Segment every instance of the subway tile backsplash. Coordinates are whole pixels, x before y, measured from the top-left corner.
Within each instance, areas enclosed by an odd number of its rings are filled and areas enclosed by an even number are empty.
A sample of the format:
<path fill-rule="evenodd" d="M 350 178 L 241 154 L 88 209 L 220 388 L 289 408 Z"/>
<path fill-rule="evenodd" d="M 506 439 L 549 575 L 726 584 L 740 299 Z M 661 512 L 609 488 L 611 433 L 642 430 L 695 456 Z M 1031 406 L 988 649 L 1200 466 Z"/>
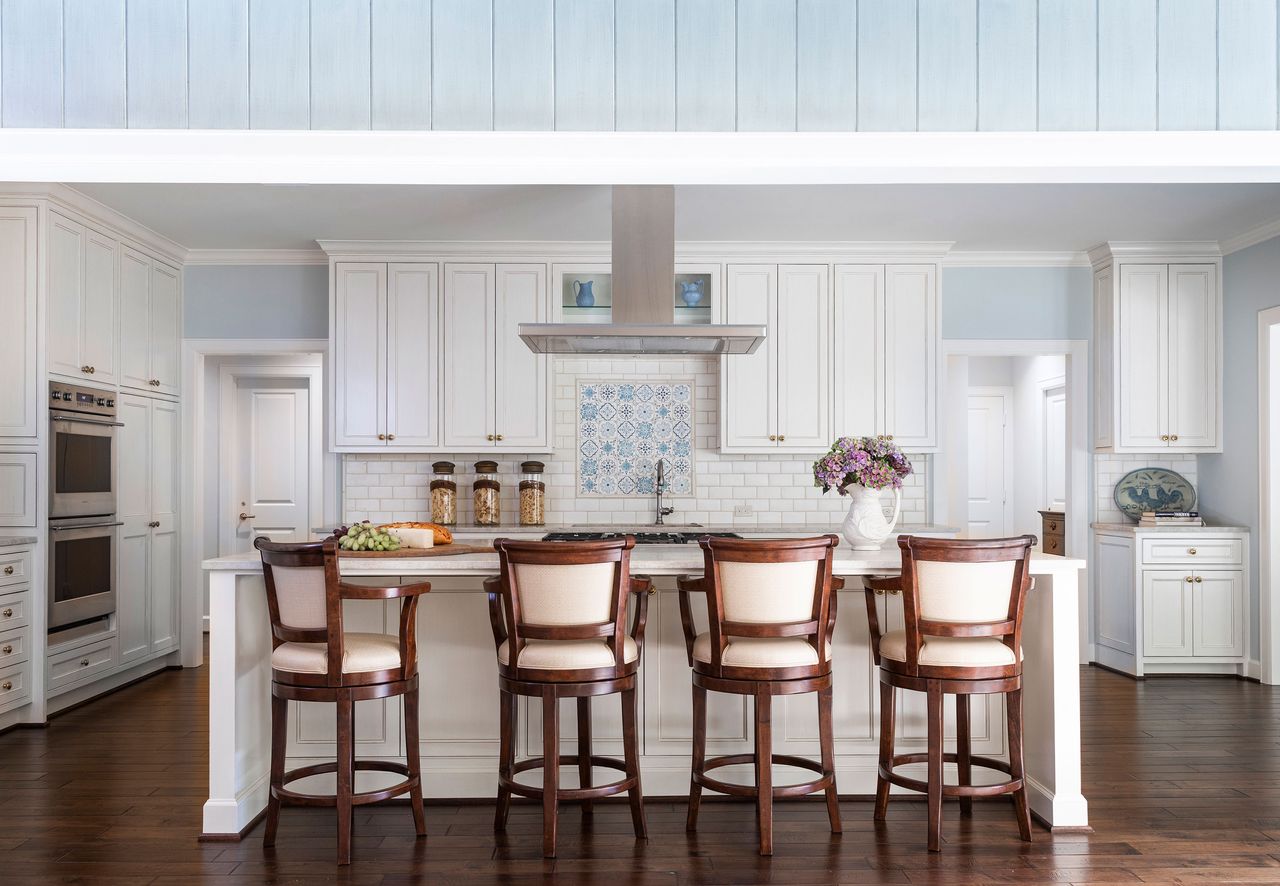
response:
<path fill-rule="evenodd" d="M 553 453 L 505 454 L 466 452 L 424 455 L 387 454 L 343 456 L 344 518 L 349 521 L 429 520 L 428 486 L 432 462 L 444 459 L 457 463 L 459 488 L 459 526 L 473 522 L 469 490 L 475 461 L 484 458 L 498 461 L 503 482 L 502 511 L 504 524 L 517 522 L 517 477 L 520 461 L 535 459 L 546 463 L 548 524 L 635 524 L 653 520 L 654 496 L 578 496 L 576 457 L 578 446 L 577 400 L 579 379 L 630 382 L 694 379 L 695 390 L 693 494 L 664 496 L 666 502 L 677 509 L 667 522 L 744 526 L 790 525 L 824 531 L 837 529 L 849 502 L 834 493 L 824 495 L 812 485 L 812 455 L 736 455 L 719 453 L 719 366 L 714 358 L 607 358 L 559 357 L 557 363 L 553 410 L 555 445 Z M 929 456 L 913 455 L 915 471 L 904 486 L 901 523 L 929 522 Z M 738 505 L 751 505 L 750 516 L 734 514 Z"/>
<path fill-rule="evenodd" d="M 1097 522 L 1124 523 L 1133 522 L 1115 506 L 1113 495 L 1114 486 L 1129 472 L 1142 467 L 1159 467 L 1174 471 L 1185 477 L 1198 491 L 1197 456 L 1188 454 L 1167 455 L 1125 454 L 1121 455 L 1100 453 L 1094 456 L 1094 466 L 1096 489 L 1095 509 Z"/>

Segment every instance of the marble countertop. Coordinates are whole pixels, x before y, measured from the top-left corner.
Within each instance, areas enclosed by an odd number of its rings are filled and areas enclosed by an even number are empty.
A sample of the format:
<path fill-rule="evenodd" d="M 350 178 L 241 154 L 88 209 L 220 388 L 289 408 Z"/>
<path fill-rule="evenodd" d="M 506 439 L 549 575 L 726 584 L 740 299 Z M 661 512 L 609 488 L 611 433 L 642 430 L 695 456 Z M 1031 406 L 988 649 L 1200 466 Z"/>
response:
<path fill-rule="evenodd" d="M 39 539 L 35 536 L 0 536 L 0 547 L 34 546 Z"/>
<path fill-rule="evenodd" d="M 1129 522 L 1120 523 L 1110 522 L 1093 522 L 1090 527 L 1098 531 L 1121 532 L 1132 534 L 1148 534 L 1188 533 L 1203 535 L 1248 533 L 1250 528 L 1239 526 L 1215 525 L 1198 526 L 1186 525 L 1158 526 L 1160 527 L 1143 526 Z"/>
<path fill-rule="evenodd" d="M 734 532 L 747 537 L 808 537 L 831 533 L 839 534 L 839 524 L 826 528 L 775 524 L 747 525 L 716 524 L 702 525 L 672 523 L 656 526 L 650 523 L 640 524 L 612 524 L 602 523 L 548 524 L 540 526 L 526 526 L 515 523 L 504 523 L 496 526 L 457 525 L 449 527 L 454 537 L 491 538 L 503 536 L 532 535 L 540 536 L 553 532 L 730 532 Z M 900 523 L 895 530 L 895 535 L 916 534 L 958 534 L 957 528 L 936 524 L 918 524 Z M 321 536 L 331 534 L 332 528 L 314 528 L 312 533 Z"/>

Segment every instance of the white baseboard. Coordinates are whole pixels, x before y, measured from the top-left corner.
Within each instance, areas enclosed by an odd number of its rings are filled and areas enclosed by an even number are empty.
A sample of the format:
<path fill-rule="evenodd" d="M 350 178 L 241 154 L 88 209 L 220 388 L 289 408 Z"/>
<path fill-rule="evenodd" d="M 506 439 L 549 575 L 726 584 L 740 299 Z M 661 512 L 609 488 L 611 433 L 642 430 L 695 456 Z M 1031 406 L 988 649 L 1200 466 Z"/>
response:
<path fill-rule="evenodd" d="M 1246 665 L 1246 676 L 1251 679 L 1257 680 L 1261 680 L 1262 676 L 1262 670 L 1260 661 L 1256 659 L 1250 659 Z"/>
<path fill-rule="evenodd" d="M 164 669 L 170 665 L 179 663 L 178 653 L 174 651 L 143 662 L 137 665 L 111 674 L 99 680 L 92 681 L 65 691 L 47 700 L 47 714 L 51 715 L 108 692 L 146 676 Z"/>

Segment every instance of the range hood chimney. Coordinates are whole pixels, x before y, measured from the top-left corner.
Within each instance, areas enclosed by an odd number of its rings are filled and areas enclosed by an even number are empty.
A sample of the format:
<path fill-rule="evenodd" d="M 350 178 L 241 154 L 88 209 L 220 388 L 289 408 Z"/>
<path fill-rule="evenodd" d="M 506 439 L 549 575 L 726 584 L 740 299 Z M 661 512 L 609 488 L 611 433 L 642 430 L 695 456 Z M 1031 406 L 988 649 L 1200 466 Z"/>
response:
<path fill-rule="evenodd" d="M 675 323 L 674 286 L 675 211 L 673 186 L 614 186 L 612 192 L 612 322 L 608 324 L 552 323 L 519 325 L 518 335 L 535 353 L 597 355 L 713 355 L 754 353 L 766 336 L 763 325 L 683 324 Z"/>

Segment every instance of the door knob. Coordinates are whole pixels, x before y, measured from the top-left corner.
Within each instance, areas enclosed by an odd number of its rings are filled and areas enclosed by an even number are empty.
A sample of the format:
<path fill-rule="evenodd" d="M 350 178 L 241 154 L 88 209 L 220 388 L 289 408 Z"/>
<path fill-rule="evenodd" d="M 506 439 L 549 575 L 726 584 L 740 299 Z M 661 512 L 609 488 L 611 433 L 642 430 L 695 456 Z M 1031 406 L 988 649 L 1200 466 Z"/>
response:
<path fill-rule="evenodd" d="M 256 515 L 248 514 L 242 511 L 239 515 L 239 520 L 242 521 L 253 519 L 256 519 Z M 154 525 L 159 525 L 158 523 Z"/>

